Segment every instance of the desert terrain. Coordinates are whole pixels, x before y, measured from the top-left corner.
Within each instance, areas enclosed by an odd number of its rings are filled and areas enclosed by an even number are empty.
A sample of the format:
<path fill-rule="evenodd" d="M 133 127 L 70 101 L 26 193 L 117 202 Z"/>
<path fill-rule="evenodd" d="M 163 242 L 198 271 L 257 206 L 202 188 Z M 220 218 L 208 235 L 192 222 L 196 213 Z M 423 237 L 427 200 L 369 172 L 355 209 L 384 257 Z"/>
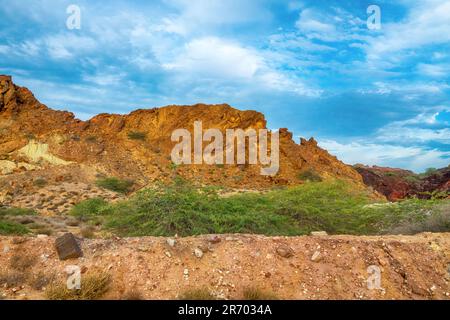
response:
<path fill-rule="evenodd" d="M 11 76 L 0 76 L 0 299 L 368 299 L 450 299 L 450 168 L 437 169 L 421 174 L 399 169 L 347 165 L 320 147 L 314 138 L 302 139 L 297 143 L 287 129 L 280 129 L 280 170 L 276 176 L 261 176 L 259 165 L 175 165 L 169 156 L 172 149 L 171 132 L 179 127 L 191 130 L 193 121 L 202 120 L 204 125 L 224 131 L 228 129 L 266 129 L 265 117 L 257 111 L 240 111 L 226 104 L 218 105 L 171 106 L 138 110 L 126 115 L 102 114 L 86 121 L 79 120 L 70 112 L 53 110 L 40 103 L 28 89 L 14 84 Z M 68 265 L 79 267 L 83 284 L 80 290 L 70 291 L 65 286 Z M 381 286 L 375 289 L 367 287 L 371 267 L 380 268 Z"/>

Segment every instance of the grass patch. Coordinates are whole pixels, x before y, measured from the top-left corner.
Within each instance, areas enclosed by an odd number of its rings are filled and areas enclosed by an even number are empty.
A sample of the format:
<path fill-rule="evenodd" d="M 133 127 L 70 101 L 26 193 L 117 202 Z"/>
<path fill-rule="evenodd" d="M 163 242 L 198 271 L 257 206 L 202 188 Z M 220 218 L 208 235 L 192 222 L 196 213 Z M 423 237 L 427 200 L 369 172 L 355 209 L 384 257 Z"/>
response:
<path fill-rule="evenodd" d="M 54 281 L 55 277 L 55 274 L 52 274 L 48 275 L 41 271 L 42 272 L 36 273 L 38 274 L 33 275 L 29 281 L 29 284 L 33 289 L 38 290 L 42 290 Z"/>
<path fill-rule="evenodd" d="M 195 289 L 190 289 L 185 291 L 179 296 L 179 300 L 218 300 L 211 293 L 207 288 L 199 288 Z"/>
<path fill-rule="evenodd" d="M 26 282 L 26 277 L 23 273 L 14 271 L 15 272 L 10 272 L 0 273 L 0 286 L 4 286 L 7 288 L 18 287 L 22 285 Z"/>
<path fill-rule="evenodd" d="M 429 212 L 424 215 L 421 219 L 406 219 L 401 222 L 397 225 L 391 228 L 388 233 L 395 234 L 412 235 L 424 232 L 450 232 L 450 203 L 445 203 L 445 204 L 438 206 L 435 213 Z"/>
<path fill-rule="evenodd" d="M 132 288 L 124 293 L 121 298 L 121 300 L 125 300 L 134 301 L 144 300 L 144 298 L 142 294 L 138 289 L 134 288 Z"/>
<path fill-rule="evenodd" d="M 137 131 L 133 131 L 128 133 L 128 138 L 132 140 L 138 140 L 145 141 L 146 139 L 146 133 Z"/>
<path fill-rule="evenodd" d="M 10 267 L 15 270 L 23 272 L 29 269 L 34 266 L 37 262 L 37 257 L 33 255 L 28 255 L 25 253 L 17 253 L 12 256 L 10 260 Z"/>
<path fill-rule="evenodd" d="M 114 177 L 110 177 L 106 178 L 100 179 L 96 181 L 96 185 L 99 187 L 119 193 L 121 193 L 125 194 L 131 191 L 131 189 L 134 183 L 130 180 L 125 180 Z"/>
<path fill-rule="evenodd" d="M 92 199 L 88 199 L 81 202 L 77 204 L 70 210 L 69 214 L 78 218 L 82 220 L 85 220 L 91 217 L 95 217 L 101 215 L 101 210 L 109 204 L 102 198 L 94 198 Z"/>
<path fill-rule="evenodd" d="M 319 182 L 323 181 L 322 180 L 321 176 L 319 174 L 312 170 L 307 170 L 298 174 L 298 176 L 297 176 L 300 181 Z"/>
<path fill-rule="evenodd" d="M 33 181 L 33 183 L 34 185 L 40 188 L 42 188 L 46 186 L 47 184 L 47 180 L 43 178 L 38 178 Z"/>
<path fill-rule="evenodd" d="M 25 235 L 31 232 L 30 231 L 30 230 L 22 224 L 14 222 L 2 220 L 0 220 L 0 235 Z"/>
<path fill-rule="evenodd" d="M 22 208 L 0 208 L 0 217 L 9 216 L 22 216 L 33 215 L 37 215 L 37 213 L 36 211 L 32 209 Z"/>
<path fill-rule="evenodd" d="M 81 234 L 83 238 L 91 239 L 95 237 L 95 228 L 92 226 L 86 226 L 82 228 L 81 229 Z"/>
<path fill-rule="evenodd" d="M 82 277 L 81 282 L 81 290 L 69 290 L 65 282 L 51 284 L 46 291 L 46 297 L 50 300 L 97 300 L 103 297 L 108 291 L 110 287 L 111 281 L 111 276 L 106 273 L 94 273 Z"/>
<path fill-rule="evenodd" d="M 274 293 L 267 291 L 254 287 L 248 287 L 250 288 L 245 288 L 243 292 L 243 296 L 244 300 L 256 301 L 261 300 L 278 300 L 278 298 Z"/>

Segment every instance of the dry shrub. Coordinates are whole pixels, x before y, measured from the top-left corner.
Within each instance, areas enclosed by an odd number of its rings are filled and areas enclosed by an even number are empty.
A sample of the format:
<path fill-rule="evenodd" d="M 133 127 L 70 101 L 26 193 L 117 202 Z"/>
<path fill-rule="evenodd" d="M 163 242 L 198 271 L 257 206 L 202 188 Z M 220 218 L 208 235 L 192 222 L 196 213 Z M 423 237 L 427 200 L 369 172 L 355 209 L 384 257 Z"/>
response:
<path fill-rule="evenodd" d="M 81 228 L 81 234 L 83 238 L 91 239 L 95 237 L 95 228 L 92 226 L 88 226 Z"/>
<path fill-rule="evenodd" d="M 450 232 L 450 204 L 441 205 L 440 212 L 434 213 L 427 217 L 422 221 L 406 221 L 390 229 L 388 233 L 393 234 L 414 235 L 420 233 L 427 232 L 442 233 L 446 232 Z"/>
<path fill-rule="evenodd" d="M 185 291 L 180 295 L 179 296 L 179 300 L 216 300 L 216 299 L 207 288 L 197 288 L 195 289 L 190 289 Z"/>
<path fill-rule="evenodd" d="M 24 284 L 26 280 L 26 276 L 23 273 L 14 271 L 15 272 L 9 272 L 1 273 L 0 276 L 0 286 L 6 286 L 6 288 L 16 287 L 20 286 Z"/>
<path fill-rule="evenodd" d="M 133 301 L 144 300 L 144 298 L 141 292 L 136 288 L 132 288 L 124 293 L 121 298 L 121 300 L 128 300 Z"/>
<path fill-rule="evenodd" d="M 272 292 L 265 291 L 261 289 L 253 287 L 249 287 L 244 289 L 243 294 L 244 300 L 251 300 L 255 301 L 260 300 L 278 300 L 277 296 Z"/>
<path fill-rule="evenodd" d="M 33 289 L 38 290 L 42 290 L 55 280 L 55 273 L 47 274 L 42 271 L 32 276 L 29 280 L 29 284 Z"/>
<path fill-rule="evenodd" d="M 33 255 L 28 255 L 25 253 L 16 253 L 11 257 L 10 262 L 10 267 L 15 270 L 24 272 L 36 264 L 37 260 L 37 257 Z"/>
<path fill-rule="evenodd" d="M 107 273 L 93 273 L 82 277 L 81 282 L 81 290 L 72 290 L 68 289 L 65 282 L 60 282 L 51 284 L 46 291 L 46 297 L 50 300 L 97 300 L 103 297 L 108 291 L 110 287 L 111 281 L 111 276 Z"/>

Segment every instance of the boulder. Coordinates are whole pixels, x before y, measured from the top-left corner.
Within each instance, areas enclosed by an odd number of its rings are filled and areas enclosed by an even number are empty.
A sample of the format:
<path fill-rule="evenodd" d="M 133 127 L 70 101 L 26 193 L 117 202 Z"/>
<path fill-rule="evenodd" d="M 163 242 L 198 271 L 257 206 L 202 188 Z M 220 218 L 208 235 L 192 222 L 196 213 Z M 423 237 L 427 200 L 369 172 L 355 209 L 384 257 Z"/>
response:
<path fill-rule="evenodd" d="M 77 241 L 75 237 L 72 233 L 67 233 L 60 237 L 55 240 L 55 246 L 60 260 L 74 259 L 84 256 L 80 246 Z"/>
<path fill-rule="evenodd" d="M 289 258 L 293 256 L 294 254 L 294 250 L 288 246 L 283 244 L 277 247 L 276 251 L 278 255 L 284 258 Z"/>

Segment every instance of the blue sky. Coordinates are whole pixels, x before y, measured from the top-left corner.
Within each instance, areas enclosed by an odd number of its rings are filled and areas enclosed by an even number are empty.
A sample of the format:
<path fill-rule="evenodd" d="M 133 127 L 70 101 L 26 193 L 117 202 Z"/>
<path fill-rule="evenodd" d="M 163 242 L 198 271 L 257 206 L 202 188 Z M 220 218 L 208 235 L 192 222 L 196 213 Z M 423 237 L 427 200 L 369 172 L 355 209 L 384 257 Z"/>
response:
<path fill-rule="evenodd" d="M 314 136 L 322 146 L 346 162 L 398 167 L 421 171 L 429 167 L 443 167 L 450 164 L 450 1 L 440 0 L 361 1 L 229 0 L 90 1 L 64 0 L 20 1 L 0 0 L 0 73 L 13 75 L 17 84 L 30 88 L 41 101 L 50 107 L 74 112 L 79 118 L 86 119 L 100 112 L 127 113 L 136 108 L 148 108 L 170 104 L 227 103 L 240 109 L 253 109 L 265 113 L 270 128 L 288 127 L 297 138 Z M 73 3 L 81 8 L 81 30 L 70 30 L 66 27 L 67 7 Z M 373 4 L 381 8 L 381 30 L 370 30 L 367 26 L 367 7 Z"/>

